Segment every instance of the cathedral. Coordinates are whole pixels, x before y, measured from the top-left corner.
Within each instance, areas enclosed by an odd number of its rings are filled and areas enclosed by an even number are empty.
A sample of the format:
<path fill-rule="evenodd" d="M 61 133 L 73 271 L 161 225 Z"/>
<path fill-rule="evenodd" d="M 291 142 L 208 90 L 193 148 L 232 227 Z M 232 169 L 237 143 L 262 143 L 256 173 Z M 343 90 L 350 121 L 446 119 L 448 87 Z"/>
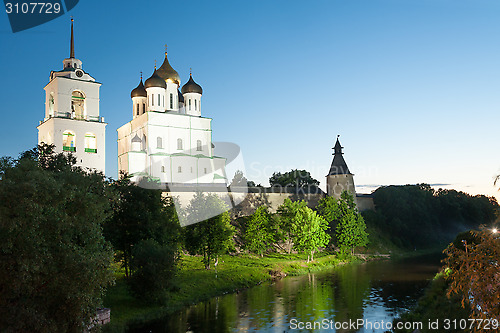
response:
<path fill-rule="evenodd" d="M 76 158 L 77 165 L 91 169 L 95 169 L 105 173 L 105 130 L 106 124 L 100 115 L 99 104 L 99 91 L 101 83 L 97 82 L 91 75 L 83 70 L 82 61 L 75 57 L 73 26 L 73 18 L 71 22 L 70 57 L 63 60 L 63 69 L 58 71 L 51 71 L 49 82 L 44 88 L 45 92 L 45 116 L 38 126 L 38 143 L 54 144 L 56 152 L 71 152 Z"/>
<path fill-rule="evenodd" d="M 118 129 L 118 169 L 129 174 L 134 182 L 146 177 L 159 183 L 182 184 L 226 184 L 225 159 L 214 155 L 214 145 L 212 141 L 211 118 L 203 117 L 201 112 L 203 88 L 194 81 L 191 73 L 188 81 L 181 87 L 180 75 L 173 69 L 169 62 L 166 50 L 163 63 L 159 68 L 155 67 L 152 75 L 143 82 L 142 77 L 137 87 L 131 91 L 132 120 Z"/>

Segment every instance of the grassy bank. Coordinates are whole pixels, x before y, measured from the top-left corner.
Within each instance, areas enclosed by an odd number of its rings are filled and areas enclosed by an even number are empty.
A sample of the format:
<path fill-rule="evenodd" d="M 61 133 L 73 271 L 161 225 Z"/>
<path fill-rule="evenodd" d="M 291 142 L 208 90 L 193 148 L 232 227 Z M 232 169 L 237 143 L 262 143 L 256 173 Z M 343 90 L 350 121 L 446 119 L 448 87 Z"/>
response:
<path fill-rule="evenodd" d="M 151 320 L 175 312 L 185 306 L 197 303 L 219 295 L 230 293 L 288 275 L 296 275 L 328 269 L 345 263 L 361 260 L 356 258 L 341 261 L 334 255 L 319 253 L 314 262 L 306 263 L 306 256 L 297 254 L 286 255 L 282 254 L 273 254 L 262 258 L 257 256 L 244 254 L 236 256 L 227 255 L 220 257 L 217 272 L 213 269 L 209 270 L 204 270 L 200 257 L 183 256 L 180 270 L 176 278 L 177 291 L 172 293 L 167 306 L 152 306 L 136 300 L 129 294 L 122 274 L 117 275 L 117 284 L 109 289 L 104 301 L 105 306 L 111 308 L 112 321 L 104 327 L 105 332 L 122 332 L 129 323 Z"/>

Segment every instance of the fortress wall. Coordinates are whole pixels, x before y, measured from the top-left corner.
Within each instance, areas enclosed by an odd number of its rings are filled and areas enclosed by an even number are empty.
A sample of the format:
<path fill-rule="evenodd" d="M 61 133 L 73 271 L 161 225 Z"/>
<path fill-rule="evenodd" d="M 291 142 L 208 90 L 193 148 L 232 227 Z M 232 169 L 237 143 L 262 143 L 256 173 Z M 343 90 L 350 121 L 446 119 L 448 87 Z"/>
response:
<path fill-rule="evenodd" d="M 359 211 L 362 212 L 368 210 L 375 210 L 375 206 L 374 204 L 373 197 L 370 195 L 360 195 L 356 197 L 356 204 Z"/>
<path fill-rule="evenodd" d="M 270 212 L 275 213 L 279 206 L 283 204 L 286 198 L 289 198 L 293 201 L 303 200 L 307 202 L 307 206 L 314 209 L 322 198 L 326 195 L 322 194 L 307 194 L 285 193 L 253 193 L 218 191 L 206 191 L 205 194 L 216 194 L 226 203 L 228 207 L 232 207 L 234 215 L 238 217 L 243 216 L 247 216 L 253 214 L 258 207 L 264 205 L 268 207 Z M 173 191 L 164 193 L 177 198 L 178 202 L 183 208 L 187 206 L 196 193 L 192 191 Z M 371 210 L 375 210 L 373 199 L 370 195 L 357 195 L 356 200 L 357 206 L 359 211 Z"/>

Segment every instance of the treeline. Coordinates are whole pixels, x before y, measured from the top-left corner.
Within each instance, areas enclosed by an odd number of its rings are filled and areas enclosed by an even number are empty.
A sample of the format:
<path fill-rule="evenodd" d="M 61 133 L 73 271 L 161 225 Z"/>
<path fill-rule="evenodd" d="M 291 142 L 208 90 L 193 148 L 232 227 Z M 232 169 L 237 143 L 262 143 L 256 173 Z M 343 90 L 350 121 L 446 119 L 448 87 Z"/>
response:
<path fill-rule="evenodd" d="M 376 228 L 382 233 L 389 236 L 390 240 L 396 245 L 402 248 L 426 247 L 450 241 L 458 232 L 477 227 L 482 224 L 492 223 L 497 217 L 499 207 L 495 198 L 482 195 L 472 196 L 466 193 L 454 190 L 435 190 L 425 183 L 416 185 L 394 186 L 379 187 L 373 194 L 376 211 L 368 211 L 363 213 L 368 225 Z"/>
<path fill-rule="evenodd" d="M 233 227 L 228 207 L 217 195 L 197 193 L 186 208 L 180 209 L 175 205 L 175 198 L 165 197 L 160 190 L 147 189 L 147 184 L 133 184 L 125 176 L 116 181 L 107 178 L 101 173 L 78 168 L 73 155 L 54 153 L 54 146 L 43 145 L 21 154 L 18 159 L 0 157 L 0 332 L 40 331 L 61 332 L 82 332 L 91 322 L 107 288 L 114 283 L 114 274 L 119 266 L 123 269 L 126 283 L 132 295 L 144 302 L 165 304 L 169 296 L 176 288 L 174 277 L 179 268 L 182 252 L 200 256 L 200 266 L 209 269 L 216 265 L 221 254 L 236 251 L 235 238 L 242 234 L 243 249 L 261 256 L 266 253 L 283 251 L 307 253 L 309 260 L 313 260 L 315 252 L 336 247 L 343 253 L 352 253 L 355 247 L 367 245 L 367 236 L 363 219 L 356 209 L 353 197 L 344 192 L 341 199 L 324 198 L 315 211 L 307 207 L 305 201 L 293 202 L 287 199 L 276 214 L 270 214 L 265 207 L 259 207 L 243 226 Z M 181 228 L 179 221 L 197 222 Z"/>

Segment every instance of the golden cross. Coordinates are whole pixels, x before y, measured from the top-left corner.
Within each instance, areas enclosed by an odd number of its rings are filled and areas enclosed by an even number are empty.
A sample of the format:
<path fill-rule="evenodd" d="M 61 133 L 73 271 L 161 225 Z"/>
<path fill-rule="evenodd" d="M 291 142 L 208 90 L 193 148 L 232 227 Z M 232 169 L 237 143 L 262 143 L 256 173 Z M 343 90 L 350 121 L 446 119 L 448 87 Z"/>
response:
<path fill-rule="evenodd" d="M 141 81 L 143 77 L 143 72 L 141 71 L 140 73 L 141 77 Z"/>
<path fill-rule="evenodd" d="M 190 76 L 192 76 L 192 68 L 190 66 Z"/>
<path fill-rule="evenodd" d="M 165 53 L 167 53 L 167 44 L 163 45 L 165 46 Z"/>
<path fill-rule="evenodd" d="M 155 60 L 155 64 L 154 67 L 156 71 L 156 58 Z"/>

